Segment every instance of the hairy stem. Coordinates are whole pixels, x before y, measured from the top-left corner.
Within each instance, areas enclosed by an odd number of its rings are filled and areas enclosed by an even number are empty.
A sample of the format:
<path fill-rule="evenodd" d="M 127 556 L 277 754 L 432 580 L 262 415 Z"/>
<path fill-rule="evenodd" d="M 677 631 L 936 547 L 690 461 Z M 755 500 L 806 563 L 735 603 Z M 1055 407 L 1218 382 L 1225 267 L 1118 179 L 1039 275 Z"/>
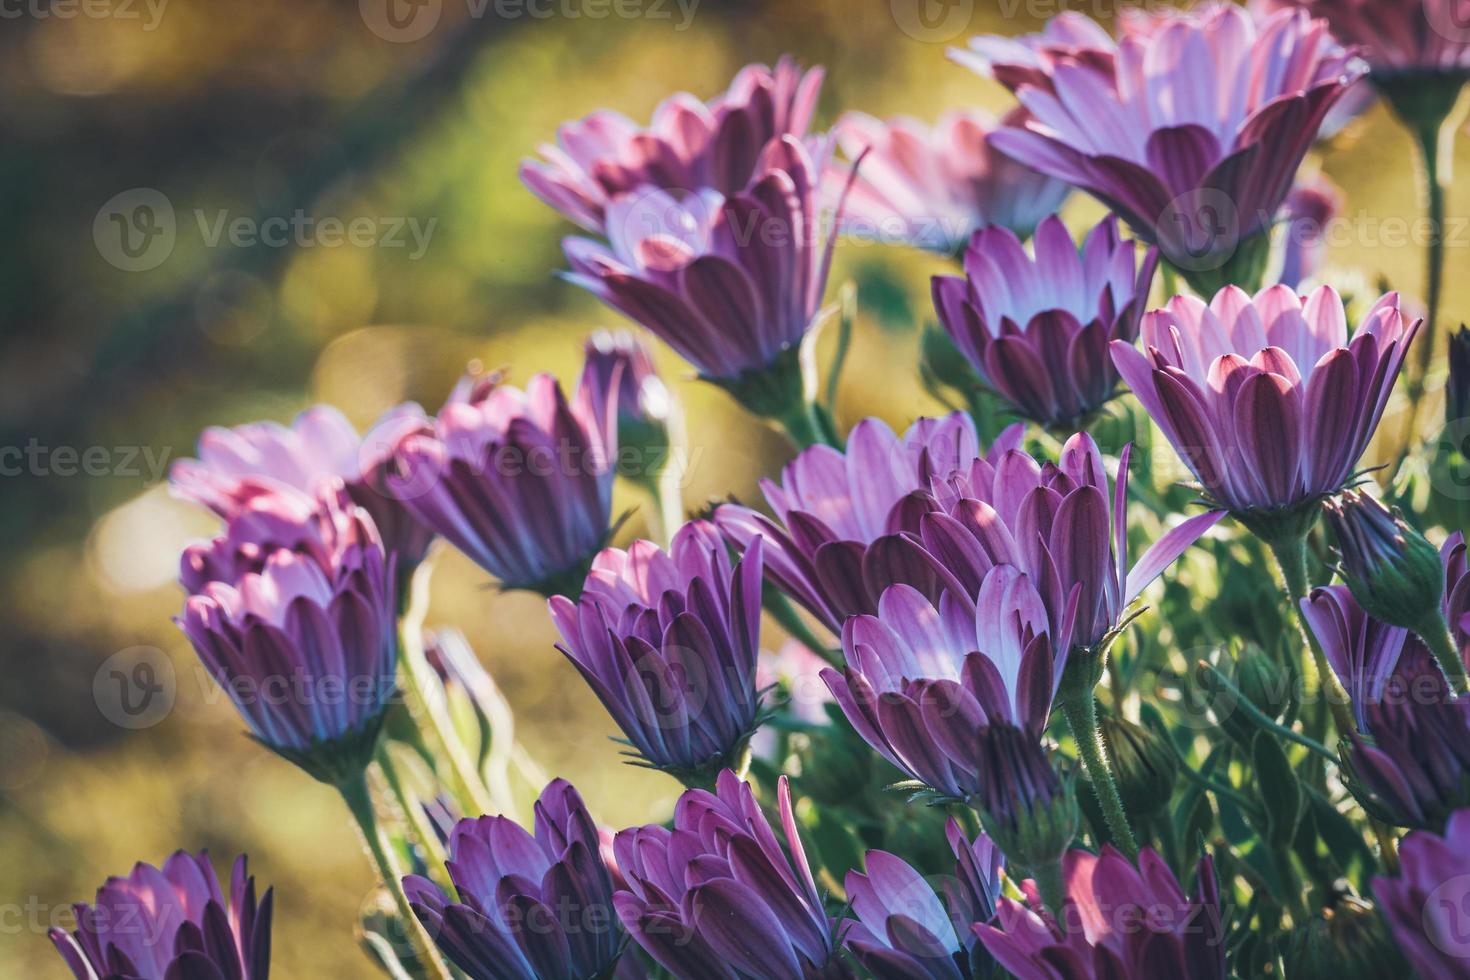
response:
<path fill-rule="evenodd" d="M 430 980 L 452 980 L 452 975 L 436 949 L 431 938 L 412 910 L 402 884 L 402 871 L 389 841 L 379 823 L 364 772 L 337 787 L 359 827 L 370 855 L 383 882 L 392 895 L 405 931 L 413 947 L 413 954 Z"/>
<path fill-rule="evenodd" d="M 1292 609 L 1305 644 L 1311 655 L 1322 697 L 1326 700 L 1339 736 L 1347 737 L 1355 728 L 1349 706 L 1349 698 L 1327 660 L 1326 656 L 1306 620 L 1301 604 L 1308 594 L 1308 581 L 1306 567 L 1306 535 L 1278 541 L 1266 541 L 1281 571 Z"/>
<path fill-rule="evenodd" d="M 1096 702 L 1091 690 L 1063 699 L 1061 705 L 1077 746 L 1080 760 L 1101 809 L 1114 842 L 1131 862 L 1137 859 L 1138 847 L 1114 779 L 1107 762 L 1097 720 Z"/>
<path fill-rule="evenodd" d="M 1451 689 L 1457 694 L 1470 693 L 1470 678 L 1443 615 L 1436 609 L 1425 626 L 1414 630 L 1429 649 L 1445 675 Z"/>
<path fill-rule="evenodd" d="M 494 813 L 498 810 L 465 747 L 455 731 L 443 701 L 430 696 L 426 675 L 430 669 L 423 650 L 423 625 L 428 606 L 431 563 L 425 562 L 415 571 L 406 608 L 400 620 L 400 651 L 411 714 L 437 757 L 447 764 L 449 786 L 465 816 Z"/>

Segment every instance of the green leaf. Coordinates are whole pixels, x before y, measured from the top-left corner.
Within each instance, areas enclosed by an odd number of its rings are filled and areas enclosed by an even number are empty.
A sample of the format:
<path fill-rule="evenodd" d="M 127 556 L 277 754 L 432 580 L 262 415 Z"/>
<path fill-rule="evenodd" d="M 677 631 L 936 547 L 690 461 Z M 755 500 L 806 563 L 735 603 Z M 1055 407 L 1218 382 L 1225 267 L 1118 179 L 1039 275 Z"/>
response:
<path fill-rule="evenodd" d="M 1280 742 L 1267 732 L 1259 732 L 1253 742 L 1252 749 L 1256 782 L 1265 812 L 1264 826 L 1260 828 L 1267 840 L 1276 848 L 1288 847 L 1293 840 L 1303 810 L 1303 791 Z"/>

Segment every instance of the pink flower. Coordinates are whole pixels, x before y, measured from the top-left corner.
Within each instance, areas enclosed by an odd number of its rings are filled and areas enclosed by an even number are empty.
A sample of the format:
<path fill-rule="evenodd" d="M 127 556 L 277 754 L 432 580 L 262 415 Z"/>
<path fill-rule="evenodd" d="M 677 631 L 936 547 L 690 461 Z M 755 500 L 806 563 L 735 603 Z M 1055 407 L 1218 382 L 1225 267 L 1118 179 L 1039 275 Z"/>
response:
<path fill-rule="evenodd" d="M 1116 217 L 1107 218 L 1089 233 L 1080 252 L 1062 222 L 1054 216 L 1041 223 L 1029 256 L 1015 235 L 1005 228 L 990 228 L 977 232 L 965 254 L 965 277 L 933 277 L 933 301 L 942 325 L 987 385 L 997 392 L 1021 415 L 1050 427 L 1071 428 L 1114 396 L 1119 377 L 1105 353 L 1109 340 L 1134 341 L 1157 263 L 1157 251 L 1150 249 L 1138 264 L 1134 243 L 1121 241 Z"/>
<path fill-rule="evenodd" d="M 560 128 L 557 145 L 545 144 L 538 148 L 545 161 L 526 159 L 520 167 L 521 180 L 543 201 L 588 231 L 603 233 L 609 205 L 615 196 L 642 188 L 693 191 L 709 188 L 727 196 L 743 189 L 752 177 L 763 147 L 775 137 L 804 137 L 824 76 L 821 68 L 803 72 L 792 58 L 782 58 L 773 69 L 756 63 L 742 68 L 724 94 L 706 103 L 683 91 L 660 103 L 649 126 L 642 127 L 619 113 L 604 109 Z"/>
<path fill-rule="evenodd" d="M 1350 341 L 1342 300 L 1325 285 L 1306 298 L 1279 284 L 1251 296 L 1233 285 L 1220 291 L 1209 306 L 1192 297 L 1176 296 L 1165 309 L 1146 314 L 1141 328 L 1146 355 L 1120 340 L 1112 343 L 1113 359 L 1120 373 L 1199 481 L 1211 502 L 1237 514 L 1293 508 L 1339 490 L 1351 477 L 1379 422 L 1408 346 L 1419 327 L 1402 316 L 1396 292 L 1378 300 Z"/>
<path fill-rule="evenodd" d="M 846 157 L 855 159 L 868 148 L 841 222 L 845 233 L 881 241 L 896 241 L 947 254 L 962 248 L 974 230 L 992 225 L 1006 228 L 1025 239 L 1043 218 L 1057 210 L 1071 188 L 993 150 L 989 140 L 999 123 L 986 112 L 948 112 L 932 127 L 912 117 L 897 117 L 884 121 L 856 111 L 843 116 L 832 131 Z M 836 164 L 828 186 L 840 189 L 849 167 Z M 1004 122 L 1021 126 L 1025 112 L 1015 109 Z"/>
<path fill-rule="evenodd" d="M 817 219 L 819 164 L 799 141 L 787 135 L 767 145 L 750 185 L 726 198 L 712 190 L 682 199 L 658 189 L 620 196 L 608 206 L 608 246 L 588 238 L 567 238 L 563 245 L 572 270 L 567 278 L 655 333 L 708 379 L 728 384 L 771 368 L 783 355 L 793 354 L 812 325 L 823 299 L 833 240 L 823 240 Z"/>
<path fill-rule="evenodd" d="M 1021 58 L 1026 70 L 1006 75 L 1019 83 L 1016 94 L 1035 117 L 1024 126 L 995 134 L 996 148 L 1039 170 L 1087 190 L 1126 219 L 1141 238 L 1160 247 L 1165 257 L 1206 291 L 1235 278 L 1251 278 L 1259 272 L 1251 268 L 1264 243 L 1258 237 L 1273 220 L 1326 113 L 1365 68 L 1330 37 L 1324 24 L 1299 11 L 1280 11 L 1258 24 L 1241 8 L 1218 4 L 1167 18 L 1106 45 L 1094 37 L 1091 48 L 1040 42 L 1007 46 L 1001 57 Z"/>

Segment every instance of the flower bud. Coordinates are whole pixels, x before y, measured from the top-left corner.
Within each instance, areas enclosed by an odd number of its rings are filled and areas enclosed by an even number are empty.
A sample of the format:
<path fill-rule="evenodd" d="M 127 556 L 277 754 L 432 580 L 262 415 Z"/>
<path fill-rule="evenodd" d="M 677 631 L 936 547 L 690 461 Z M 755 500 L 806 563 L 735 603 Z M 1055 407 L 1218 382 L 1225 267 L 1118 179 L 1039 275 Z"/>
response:
<path fill-rule="evenodd" d="M 1296 931 L 1285 955 L 1286 976 L 1306 980 L 1367 980 L 1406 975 L 1407 968 L 1401 955 L 1390 939 L 1383 919 L 1371 904 L 1361 899 L 1345 897 Z"/>
<path fill-rule="evenodd" d="M 1263 649 L 1252 645 L 1239 651 L 1231 669 L 1231 681 L 1248 702 L 1273 721 L 1278 721 L 1285 713 L 1290 703 L 1290 677 L 1280 663 Z M 1224 688 L 1218 694 L 1214 707 L 1214 714 L 1226 732 L 1241 745 L 1249 747 L 1259 729 L 1258 724 L 1239 710 L 1235 693 Z"/>
<path fill-rule="evenodd" d="M 1107 716 L 1100 721 L 1100 733 L 1106 745 L 1125 810 L 1137 822 L 1153 816 L 1167 808 L 1178 776 L 1178 757 L 1162 735 L 1115 716 Z"/>
<path fill-rule="evenodd" d="M 620 452 L 637 452 L 636 471 L 627 475 L 641 481 L 655 480 L 668 459 L 671 442 L 671 428 L 676 422 L 676 407 L 669 390 L 657 373 L 647 348 L 628 331 L 597 331 L 585 343 L 585 361 L 578 390 L 585 392 L 599 418 L 613 410 Z"/>
<path fill-rule="evenodd" d="M 1470 328 L 1463 324 L 1458 331 L 1450 336 L 1448 354 L 1448 378 L 1445 390 L 1445 420 L 1447 425 L 1455 425 L 1470 417 Z"/>
<path fill-rule="evenodd" d="M 980 730 L 980 777 L 982 785 L 976 801 L 984 830 L 1011 861 L 1034 872 L 1059 862 L 1076 837 L 1080 822 L 1073 777 L 1057 773 L 1034 734 L 1009 724 L 997 723 Z"/>
<path fill-rule="evenodd" d="M 1418 532 L 1372 497 L 1361 491 L 1347 491 L 1337 500 L 1327 502 L 1324 508 L 1337 540 L 1344 579 L 1357 602 L 1370 616 L 1395 626 L 1417 630 L 1439 615 L 1445 575 L 1438 551 Z"/>

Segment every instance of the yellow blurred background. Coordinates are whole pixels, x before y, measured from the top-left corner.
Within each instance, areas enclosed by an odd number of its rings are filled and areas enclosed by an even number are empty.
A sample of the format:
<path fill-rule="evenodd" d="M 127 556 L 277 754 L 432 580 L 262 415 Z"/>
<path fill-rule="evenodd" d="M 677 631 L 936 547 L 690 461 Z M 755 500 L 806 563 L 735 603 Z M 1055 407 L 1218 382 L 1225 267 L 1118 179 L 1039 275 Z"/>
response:
<path fill-rule="evenodd" d="M 519 185 L 516 164 L 564 120 L 607 106 L 641 119 L 676 89 L 713 96 L 742 64 L 789 54 L 829 70 L 817 121 L 826 126 L 845 108 L 931 117 L 948 107 L 1008 105 L 1004 91 L 945 60 L 944 48 L 975 33 L 1033 31 L 1056 3 L 951 3 L 939 29 L 912 31 L 919 0 L 702 1 L 624 3 L 632 18 L 597 0 L 520 4 L 427 0 L 440 19 L 424 37 L 410 42 L 374 34 L 375 0 L 177 0 L 100 4 L 111 16 L 81 14 L 65 0 L 26 0 L 0 23 L 0 216 L 0 446 L 34 446 L 55 464 L 0 478 L 0 542 L 0 976 L 64 977 L 43 930 L 64 908 L 140 858 L 156 864 L 175 848 L 209 848 L 220 863 L 245 850 L 259 879 L 276 887 L 276 976 L 371 976 L 352 931 L 373 879 L 336 795 L 247 741 L 231 707 L 206 681 L 171 619 L 182 599 L 173 579 L 179 548 L 215 528 L 209 516 L 170 499 L 148 463 L 188 456 L 203 425 L 289 418 L 314 401 L 333 402 L 361 427 L 404 398 L 436 408 L 469 358 L 506 367 L 516 383 L 542 369 L 574 382 L 584 335 L 616 319 L 585 294 L 552 278 L 569 225 Z M 677 790 L 671 779 L 619 765 L 607 716 L 559 653 L 540 599 L 496 592 L 465 559 L 441 555 L 429 623 L 460 626 L 516 708 L 520 738 L 545 770 L 574 780 L 602 820 L 616 826 L 665 817 Z M 898 425 L 935 407 L 916 381 L 916 325 L 928 316 L 928 279 L 945 261 L 900 249 L 845 243 L 832 281 L 859 280 L 862 316 L 838 408 L 844 425 L 874 413 Z M 1331 263 L 1417 291 L 1421 254 L 1383 234 L 1381 222 L 1418 216 L 1411 143 L 1379 107 L 1335 140 L 1319 164 L 1346 192 L 1356 232 L 1334 246 Z M 695 464 L 684 501 L 691 508 L 729 494 L 756 500 L 755 481 L 784 461 L 784 444 L 660 349 L 660 364 L 685 406 Z M 309 216 L 435 222 L 422 256 L 410 248 L 210 245 L 208 230 L 220 214 L 257 220 L 300 210 Z M 176 242 L 164 261 L 144 271 L 120 269 L 94 241 L 94 222 L 107 201 L 142 187 L 162 193 L 176 214 Z M 133 731 L 110 721 L 93 684 L 136 647 L 157 648 L 173 667 L 176 697 L 166 717 Z M 1463 227 L 1451 243 L 1447 323 L 1470 312 Z M 107 450 L 106 474 L 65 476 L 56 449 Z M 1074 197 L 1066 213 L 1081 222 L 1099 213 L 1090 201 Z M 1464 216 L 1470 189 L 1456 187 L 1450 214 Z M 636 512 L 622 536 L 641 533 Z"/>

